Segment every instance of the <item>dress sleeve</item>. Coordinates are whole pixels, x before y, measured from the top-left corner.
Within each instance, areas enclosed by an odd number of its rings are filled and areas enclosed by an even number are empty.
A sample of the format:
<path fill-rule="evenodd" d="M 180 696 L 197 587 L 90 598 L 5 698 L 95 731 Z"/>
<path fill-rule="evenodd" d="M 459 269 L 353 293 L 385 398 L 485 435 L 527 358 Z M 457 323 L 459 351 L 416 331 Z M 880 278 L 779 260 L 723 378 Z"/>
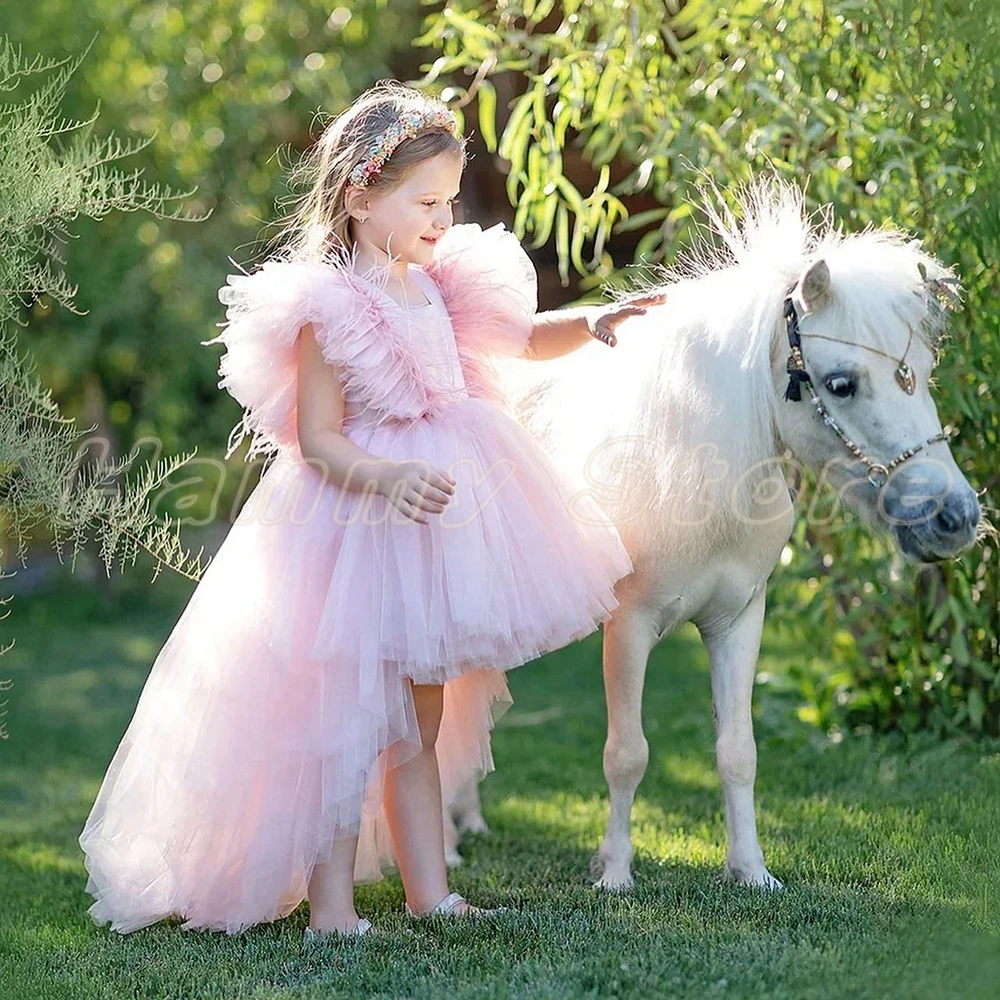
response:
<path fill-rule="evenodd" d="M 225 458 L 229 458 L 248 434 L 252 437 L 246 459 L 284 449 L 298 452 L 297 411 L 298 334 L 304 323 L 312 322 L 325 360 L 336 365 L 345 397 L 353 397 L 395 416 L 416 417 L 426 408 L 426 392 L 412 355 L 393 330 L 384 328 L 383 313 L 374 300 L 375 292 L 349 269 L 298 261 L 269 261 L 250 274 L 229 274 L 217 297 L 226 307 L 226 322 L 219 336 L 202 344 L 224 343 L 227 352 L 220 358 L 218 387 L 227 390 L 244 409 L 243 417 L 230 434 Z"/>
<path fill-rule="evenodd" d="M 224 343 L 227 352 L 220 358 L 218 387 L 229 392 L 244 409 L 243 417 L 230 434 L 225 457 L 229 458 L 248 433 L 253 437 L 247 458 L 297 445 L 296 415 L 298 334 L 305 322 L 318 321 L 323 314 L 321 277 L 314 266 L 284 261 L 269 261 L 256 271 L 246 274 L 229 274 L 217 297 L 226 307 L 226 321 L 219 336 L 202 344 Z"/>
<path fill-rule="evenodd" d="M 531 336 L 534 316 L 537 311 L 537 276 L 532 262 L 514 235 L 498 224 L 484 231 L 478 224 L 459 224 L 451 227 L 440 240 L 435 250 L 435 259 L 426 269 L 441 290 L 459 342 L 466 350 L 483 354 L 494 353 L 517 356 L 523 352 Z"/>

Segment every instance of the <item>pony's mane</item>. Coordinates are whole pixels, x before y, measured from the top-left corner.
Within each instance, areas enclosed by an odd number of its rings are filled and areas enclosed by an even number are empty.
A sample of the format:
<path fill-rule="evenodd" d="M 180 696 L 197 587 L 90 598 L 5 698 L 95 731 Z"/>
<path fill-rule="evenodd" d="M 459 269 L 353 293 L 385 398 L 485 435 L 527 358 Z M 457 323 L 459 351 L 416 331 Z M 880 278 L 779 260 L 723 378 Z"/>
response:
<path fill-rule="evenodd" d="M 835 222 L 831 204 L 806 213 L 804 190 L 772 174 L 735 187 L 732 207 L 718 188 L 707 176 L 698 188 L 704 223 L 695 222 L 695 237 L 673 266 L 659 266 L 642 285 L 661 289 L 685 281 L 697 281 L 721 270 L 736 269 L 769 290 L 780 286 L 783 299 L 812 260 L 825 259 L 834 275 L 836 307 L 857 328 L 869 327 L 872 345 L 891 350 L 895 345 L 884 336 L 893 326 L 888 315 L 872 315 L 887 309 L 895 313 L 895 320 L 911 324 L 931 349 L 936 349 L 946 329 L 946 312 L 927 288 L 925 279 L 954 281 L 953 271 L 922 249 L 922 242 L 900 228 L 867 226 L 859 232 L 845 233 L 842 225 Z"/>

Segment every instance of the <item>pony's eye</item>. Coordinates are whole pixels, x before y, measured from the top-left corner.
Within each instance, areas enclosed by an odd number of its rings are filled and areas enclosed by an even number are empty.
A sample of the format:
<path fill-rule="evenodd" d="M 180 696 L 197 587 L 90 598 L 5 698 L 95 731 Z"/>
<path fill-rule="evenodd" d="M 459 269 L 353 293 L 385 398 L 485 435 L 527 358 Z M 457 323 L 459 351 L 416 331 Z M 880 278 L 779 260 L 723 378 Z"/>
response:
<path fill-rule="evenodd" d="M 827 379 L 825 384 L 830 393 L 839 398 L 848 398 L 854 395 L 857 387 L 854 379 L 841 375 L 835 375 Z"/>

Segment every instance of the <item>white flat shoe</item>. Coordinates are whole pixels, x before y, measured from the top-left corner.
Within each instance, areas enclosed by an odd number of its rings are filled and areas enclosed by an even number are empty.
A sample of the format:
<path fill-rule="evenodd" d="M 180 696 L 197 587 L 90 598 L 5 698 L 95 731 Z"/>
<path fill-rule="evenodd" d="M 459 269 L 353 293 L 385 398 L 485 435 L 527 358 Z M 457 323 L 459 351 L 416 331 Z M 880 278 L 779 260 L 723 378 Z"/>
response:
<path fill-rule="evenodd" d="M 369 932 L 372 928 L 371 922 L 365 918 L 360 918 L 357 924 L 349 931 L 330 930 L 321 932 L 307 926 L 304 932 L 304 949 L 308 949 L 323 941 L 330 940 L 341 940 L 358 938 Z"/>
<path fill-rule="evenodd" d="M 411 919 L 422 919 L 443 916 L 453 916 L 457 918 L 476 919 L 498 915 L 508 911 L 507 907 L 498 907 L 490 909 L 479 908 L 468 905 L 467 909 L 458 913 L 454 913 L 455 908 L 462 903 L 467 903 L 463 896 L 457 892 L 452 892 L 429 910 L 417 913 L 410 908 L 409 904 L 405 904 L 406 915 Z"/>

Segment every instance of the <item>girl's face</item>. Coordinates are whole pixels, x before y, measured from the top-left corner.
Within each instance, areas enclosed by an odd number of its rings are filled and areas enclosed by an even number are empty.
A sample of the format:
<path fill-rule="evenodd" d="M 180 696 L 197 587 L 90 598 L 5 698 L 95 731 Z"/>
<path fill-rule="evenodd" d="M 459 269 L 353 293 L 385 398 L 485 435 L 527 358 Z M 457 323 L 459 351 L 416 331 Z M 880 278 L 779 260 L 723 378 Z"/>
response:
<path fill-rule="evenodd" d="M 368 205 L 361 214 L 366 214 L 365 222 L 354 222 L 354 233 L 363 250 L 366 243 L 407 263 L 422 265 L 432 260 L 436 242 L 453 223 L 452 204 L 458 195 L 463 167 L 461 156 L 445 151 L 410 168 L 399 185 L 385 194 L 372 193 L 360 200 Z"/>

